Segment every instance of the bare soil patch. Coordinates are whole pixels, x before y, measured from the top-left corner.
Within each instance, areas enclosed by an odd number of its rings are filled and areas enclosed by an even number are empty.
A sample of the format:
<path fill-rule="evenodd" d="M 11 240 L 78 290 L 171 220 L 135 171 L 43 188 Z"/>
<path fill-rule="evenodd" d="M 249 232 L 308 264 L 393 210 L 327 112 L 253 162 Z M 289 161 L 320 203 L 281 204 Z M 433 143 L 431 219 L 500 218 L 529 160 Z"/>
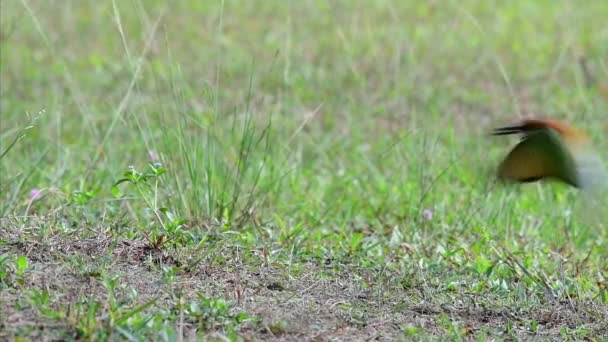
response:
<path fill-rule="evenodd" d="M 239 256 L 242 251 L 226 249 L 222 264 L 207 264 L 203 262 L 187 272 L 178 272 L 170 283 L 164 280 L 159 264 L 179 264 L 179 251 L 154 251 L 148 248 L 145 241 L 125 240 L 112 241 L 107 238 L 71 240 L 64 236 L 50 237 L 43 242 L 32 241 L 26 234 L 8 234 L 5 229 L 0 235 L 4 243 L 0 248 L 0 255 L 25 255 L 31 263 L 22 285 L 9 286 L 0 290 L 0 311 L 3 317 L 0 332 L 1 339 L 11 339 L 22 334 L 46 340 L 62 339 L 67 336 L 80 337 L 69 311 L 84 300 L 94 300 L 105 303 L 97 319 L 104 322 L 110 309 L 109 292 L 102 279 L 102 274 L 110 275 L 118 281 L 114 294 L 114 301 L 133 307 L 155 300 L 154 304 L 144 310 L 179 311 L 179 303 L 195 302 L 200 294 L 208 298 L 222 298 L 234 301 L 233 312 L 246 311 L 253 319 L 239 326 L 239 334 L 246 339 L 278 341 L 327 340 L 381 340 L 435 338 L 448 335 L 453 328 L 471 336 L 480 333 L 502 339 L 546 338 L 555 340 L 563 338 L 566 330 L 586 329 L 589 339 L 608 337 L 608 308 L 597 303 L 573 300 L 513 301 L 512 297 L 489 292 L 472 294 L 441 289 L 417 279 L 423 275 L 410 274 L 410 286 L 403 286 L 404 275 L 355 267 L 351 265 L 309 262 L 302 263 L 295 274 L 282 264 L 257 265 L 245 264 Z M 49 292 L 48 310 L 66 314 L 64 318 L 52 318 L 42 312 L 40 306 L 30 305 L 32 290 Z M 186 337 L 194 337 L 201 323 L 189 316 L 176 323 L 176 330 L 181 328 Z M 221 336 L 226 326 L 219 321 L 206 326 L 208 337 Z"/>

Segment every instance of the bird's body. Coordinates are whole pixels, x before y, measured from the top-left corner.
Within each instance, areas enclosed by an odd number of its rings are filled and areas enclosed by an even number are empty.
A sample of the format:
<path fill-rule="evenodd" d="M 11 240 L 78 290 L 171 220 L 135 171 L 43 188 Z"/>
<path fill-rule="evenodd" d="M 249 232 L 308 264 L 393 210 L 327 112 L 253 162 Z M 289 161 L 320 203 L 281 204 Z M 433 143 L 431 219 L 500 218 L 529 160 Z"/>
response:
<path fill-rule="evenodd" d="M 606 180 L 603 164 L 592 148 L 590 140 L 584 132 L 568 125 L 554 120 L 532 119 L 527 119 L 516 125 L 498 128 L 493 131 L 493 135 L 523 134 L 523 138 L 509 153 L 499 167 L 498 172 L 498 178 L 518 182 L 530 182 L 550 178 L 557 179 L 578 188 L 590 188 Z"/>

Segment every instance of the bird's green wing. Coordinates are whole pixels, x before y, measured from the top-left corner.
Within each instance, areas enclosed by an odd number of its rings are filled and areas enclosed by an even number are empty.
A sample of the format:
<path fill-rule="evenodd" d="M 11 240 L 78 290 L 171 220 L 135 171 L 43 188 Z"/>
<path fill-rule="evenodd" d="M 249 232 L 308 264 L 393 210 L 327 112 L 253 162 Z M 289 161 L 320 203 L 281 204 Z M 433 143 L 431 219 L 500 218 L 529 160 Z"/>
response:
<path fill-rule="evenodd" d="M 556 178 L 574 186 L 580 186 L 579 178 L 577 172 L 576 163 L 571 153 L 561 140 L 559 134 L 553 130 L 548 128 L 536 130 L 530 133 L 517 145 L 513 149 L 507 156 L 500 166 L 498 173 L 499 178 L 522 182 L 527 182 L 539 180 L 545 178 Z"/>

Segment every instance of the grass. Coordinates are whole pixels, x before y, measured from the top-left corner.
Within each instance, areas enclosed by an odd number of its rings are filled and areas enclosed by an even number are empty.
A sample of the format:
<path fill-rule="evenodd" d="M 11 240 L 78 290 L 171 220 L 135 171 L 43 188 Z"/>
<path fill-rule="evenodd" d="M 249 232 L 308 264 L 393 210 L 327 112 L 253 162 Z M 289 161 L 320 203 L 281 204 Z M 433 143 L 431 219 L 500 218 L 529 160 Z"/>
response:
<path fill-rule="evenodd" d="M 494 168 L 513 141 L 485 137 L 491 128 L 527 113 L 540 113 L 567 120 L 589 131 L 600 152 L 606 151 L 608 29 L 605 24 L 608 5 L 598 1 L 580 6 L 577 2 L 363 1 L 59 2 L 21 0 L 0 3 L 0 172 L 2 176 L 0 208 L 0 336 L 4 339 L 238 340 L 367 339 L 435 340 L 572 339 L 602 340 L 608 337 L 608 234 L 601 205 L 589 209 L 581 194 L 556 182 L 507 187 L 494 183 Z"/>

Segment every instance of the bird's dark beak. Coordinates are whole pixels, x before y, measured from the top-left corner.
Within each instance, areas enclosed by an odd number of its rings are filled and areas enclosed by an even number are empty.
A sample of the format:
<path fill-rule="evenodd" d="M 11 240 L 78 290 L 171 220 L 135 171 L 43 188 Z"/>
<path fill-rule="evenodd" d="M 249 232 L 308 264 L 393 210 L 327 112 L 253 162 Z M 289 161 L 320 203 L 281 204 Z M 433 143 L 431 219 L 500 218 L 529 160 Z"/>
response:
<path fill-rule="evenodd" d="M 492 131 L 491 135 L 507 135 L 512 134 L 521 133 L 524 131 L 524 127 L 520 125 L 516 125 L 518 126 L 509 126 L 497 128 Z"/>

